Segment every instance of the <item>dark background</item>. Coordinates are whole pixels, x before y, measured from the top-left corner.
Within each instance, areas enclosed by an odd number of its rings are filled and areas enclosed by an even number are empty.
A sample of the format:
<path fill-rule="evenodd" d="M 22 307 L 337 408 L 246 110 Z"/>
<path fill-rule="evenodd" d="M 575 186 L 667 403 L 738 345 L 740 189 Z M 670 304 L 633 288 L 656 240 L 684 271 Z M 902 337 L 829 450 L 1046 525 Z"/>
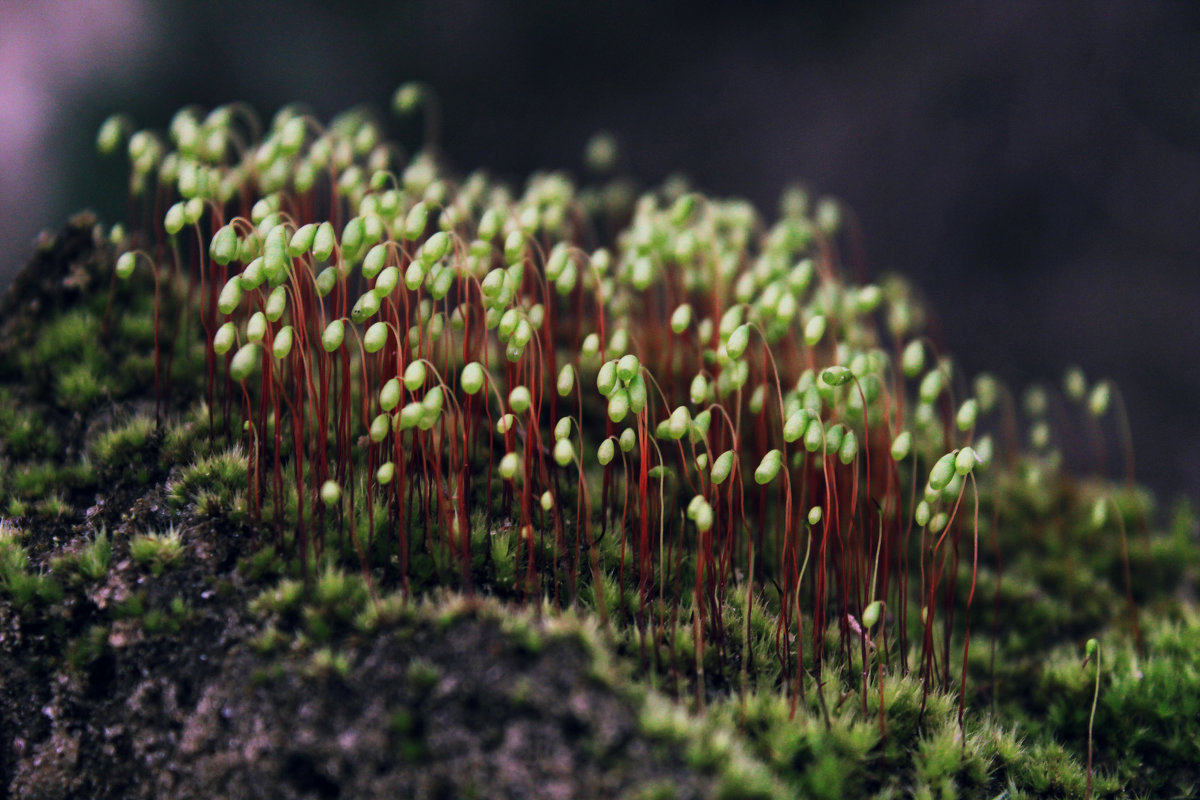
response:
<path fill-rule="evenodd" d="M 1181 493 L 1200 499 L 1200 314 L 1200 4 L 1130 0 L 960 2 L 687 3 L 448 0 L 433 2 L 242 2 L 152 3 L 139 0 L 33 0 L 0 5 L 0 285 L 26 259 L 37 229 L 56 226 L 72 209 L 95 207 L 111 222 L 123 213 L 124 163 L 101 161 L 91 150 L 95 128 L 111 110 L 129 110 L 140 125 L 163 128 L 179 106 L 245 99 L 266 115 L 293 99 L 307 100 L 323 118 L 362 101 L 384 109 L 394 87 L 410 77 L 432 82 L 443 100 L 443 148 L 462 171 L 484 166 L 515 181 L 536 168 L 566 168 L 579 175 L 582 145 L 602 127 L 618 134 L 629 171 L 646 184 L 680 170 L 711 193 L 747 196 L 772 215 L 781 189 L 794 180 L 846 200 L 862 224 L 870 275 L 896 270 L 910 275 L 931 301 L 945 342 L 970 375 L 987 368 L 1017 387 L 1039 379 L 1056 384 L 1068 363 L 1116 380 L 1129 404 L 1141 478 L 1166 500 Z"/>

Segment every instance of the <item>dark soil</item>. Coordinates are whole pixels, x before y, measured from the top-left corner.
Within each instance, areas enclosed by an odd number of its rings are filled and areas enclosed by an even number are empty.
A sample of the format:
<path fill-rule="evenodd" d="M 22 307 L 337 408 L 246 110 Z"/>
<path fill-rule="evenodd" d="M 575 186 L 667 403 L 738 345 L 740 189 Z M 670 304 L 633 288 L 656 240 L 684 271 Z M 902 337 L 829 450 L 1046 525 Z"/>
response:
<path fill-rule="evenodd" d="M 680 798 L 714 795 L 714 778 L 687 770 L 680 746 L 652 742 L 638 731 L 639 696 L 596 674 L 587 637 L 546 633 L 535 647 L 505 624 L 503 607 L 492 602 L 458 603 L 453 613 L 427 605 L 369 635 L 343 633 L 323 653 L 287 634 L 287 643 L 268 652 L 257 646 L 269 623 L 249 612 L 249 601 L 266 588 L 237 568 L 258 547 L 253 531 L 223 519 L 202 519 L 168 508 L 161 469 L 144 485 L 115 475 L 82 482 L 65 493 L 68 510 L 59 516 L 32 514 L 5 523 L 21 531 L 31 572 L 48 571 L 53 556 L 77 552 L 104 529 L 114 546 L 107 576 L 94 582 L 61 580 L 61 599 L 19 609 L 0 592 L 0 798 L 121 798 L 614 797 L 669 783 Z M 106 291 L 110 255 L 89 215 L 79 215 L 56 236 L 47 238 L 2 303 L 0 379 L 24 405 L 38 410 L 63 442 L 52 458 L 77 460 L 90 424 L 119 410 L 154 408 L 143 398 L 115 398 L 88 414 L 66 412 L 35 386 L 24 385 L 10 358 L 42 320 L 79 302 L 88 291 Z M 181 560 L 158 575 L 128 554 L 132 535 L 173 527 L 185 543 Z"/>

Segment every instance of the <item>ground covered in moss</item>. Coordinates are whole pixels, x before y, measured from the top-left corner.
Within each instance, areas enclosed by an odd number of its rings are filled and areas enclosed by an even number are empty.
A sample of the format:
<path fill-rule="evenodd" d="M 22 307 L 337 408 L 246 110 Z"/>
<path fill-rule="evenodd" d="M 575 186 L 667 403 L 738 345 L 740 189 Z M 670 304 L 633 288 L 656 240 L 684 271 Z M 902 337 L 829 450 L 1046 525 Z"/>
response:
<path fill-rule="evenodd" d="M 1095 662 L 1082 666 L 1086 639 L 1097 638 L 1101 656 L 1092 746 L 1095 796 L 1187 797 L 1200 791 L 1200 620 L 1190 595 L 1199 558 L 1194 518 L 1185 504 L 1167 515 L 1138 489 L 1073 480 L 1035 461 L 1013 463 L 981 502 L 982 520 L 1005 508 L 1000 548 L 981 550 L 963 721 L 958 694 L 924 690 L 915 672 L 827 669 L 822 682 L 807 674 L 803 699 L 780 692 L 781 672 L 761 659 L 752 667 L 706 661 L 684 633 L 665 642 L 637 628 L 604 623 L 587 599 L 567 609 L 514 596 L 493 564 L 492 583 L 406 595 L 400 586 L 368 585 L 353 556 L 331 561 L 306 583 L 295 563 L 277 555 L 288 535 L 247 513 L 246 461 L 219 410 L 201 407 L 203 351 L 184 335 L 164 347 L 178 363 L 169 395 L 154 398 L 154 311 L 145 297 L 112 280 L 114 251 L 93 219 L 83 214 L 42 242 L 0 312 L 0 798 L 276 797 L 283 798 L 415 797 L 430 798 L 1085 797 Z M 750 653 L 776 633 L 774 621 L 759 603 L 747 625 L 730 625 L 730 651 Z M 1098 536 L 1091 510 L 1103 495 L 1128 531 L 1131 611 L 1118 539 Z M 683 669 L 698 662 L 716 670 L 706 679 Z M 735 588 L 729 600 L 731 620 L 744 610 Z M 970 591 L 970 570 L 959 569 L 960 595 Z M 168 298 L 159 313 L 183 313 Z"/>

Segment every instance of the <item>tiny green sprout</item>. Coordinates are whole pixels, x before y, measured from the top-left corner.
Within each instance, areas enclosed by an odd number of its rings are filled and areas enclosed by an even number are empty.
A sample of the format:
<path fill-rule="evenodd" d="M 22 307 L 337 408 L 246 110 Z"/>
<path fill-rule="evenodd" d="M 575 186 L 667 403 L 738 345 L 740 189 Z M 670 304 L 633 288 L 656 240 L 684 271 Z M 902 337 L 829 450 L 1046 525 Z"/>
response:
<path fill-rule="evenodd" d="M 575 374 L 573 366 L 568 363 L 561 368 L 557 377 L 556 384 L 556 389 L 560 397 L 566 397 L 570 394 L 575 382 Z"/>
<path fill-rule="evenodd" d="M 322 333 L 321 340 L 322 346 L 325 351 L 331 353 L 339 349 L 343 343 L 345 335 L 345 327 L 343 319 L 335 319 L 328 324 Z"/>
<path fill-rule="evenodd" d="M 823 315 L 816 315 L 809 319 L 805 327 L 805 343 L 811 347 L 816 345 L 823 337 L 826 329 L 826 317 Z"/>
<path fill-rule="evenodd" d="M 383 485 L 387 485 L 391 483 L 395 474 L 395 464 L 391 460 L 381 465 L 376 472 L 376 479 L 379 484 Z"/>
<path fill-rule="evenodd" d="M 772 449 L 766 453 L 756 469 L 754 475 L 755 480 L 758 484 L 763 485 L 770 482 L 779 474 L 782 464 L 782 454 L 780 450 L 776 449 Z"/>
<path fill-rule="evenodd" d="M 556 440 L 553 450 L 553 457 L 556 463 L 561 467 L 566 467 L 574 460 L 574 451 L 572 443 L 568 438 Z"/>
<path fill-rule="evenodd" d="M 687 329 L 691 322 L 692 314 L 692 309 L 689 304 L 683 303 L 675 309 L 670 318 L 670 326 L 673 332 L 677 334 L 681 334 Z"/>
<path fill-rule="evenodd" d="M 517 473 L 520 464 L 519 457 L 516 452 L 507 452 L 501 459 L 498 466 L 498 471 L 502 478 L 506 480 L 513 480 Z"/>
<path fill-rule="evenodd" d="M 465 365 L 462 370 L 460 382 L 462 389 L 469 395 L 476 395 L 483 387 L 485 379 L 485 372 L 483 366 L 478 362 L 474 361 Z"/>
<path fill-rule="evenodd" d="M 133 273 L 133 267 L 138 266 L 138 259 L 137 254 L 132 251 L 122 253 L 120 258 L 116 259 L 116 276 L 124 281 L 128 281 Z"/>
<path fill-rule="evenodd" d="M 290 353 L 294 342 L 294 333 L 292 325 L 285 325 L 275 334 L 272 343 L 272 353 L 275 359 L 285 359 Z"/>
<path fill-rule="evenodd" d="M 902 431 L 893 441 L 891 448 L 891 456 L 894 461 L 902 461 L 908 457 L 911 452 L 913 443 L 913 438 L 911 432 L 907 431 Z"/>
<path fill-rule="evenodd" d="M 942 456 L 935 464 L 931 470 L 928 483 L 933 490 L 940 491 L 947 485 L 955 474 L 956 466 L 956 461 L 959 451 L 955 450 Z"/>
<path fill-rule="evenodd" d="M 554 497 L 550 489 L 543 492 L 540 498 L 540 504 L 544 512 L 548 512 L 552 510 L 554 506 Z"/>
<path fill-rule="evenodd" d="M 1090 800 L 1092 793 L 1093 765 L 1093 732 L 1100 685 L 1101 657 L 1101 652 L 1098 640 L 1090 637 L 1085 646 L 1085 658 L 1081 668 L 1086 668 L 1087 664 L 1094 659 L 1096 665 L 1093 697 L 1088 726 L 1088 747 L 1086 797 Z"/>
<path fill-rule="evenodd" d="M 823 517 L 823 506 L 815 505 L 809 509 L 807 516 L 807 521 L 810 526 L 814 526 L 820 523 Z"/>
<path fill-rule="evenodd" d="M 322 485 L 320 491 L 320 496 L 323 503 L 327 506 L 332 506 L 337 504 L 341 497 L 341 487 L 336 481 L 330 480 L 326 480 Z"/>
<path fill-rule="evenodd" d="M 955 459 L 955 473 L 959 476 L 965 476 L 971 472 L 978 462 L 978 458 L 974 449 L 969 446 L 964 446 L 958 453 Z"/>
<path fill-rule="evenodd" d="M 239 348 L 230 362 L 229 369 L 230 376 L 235 382 L 243 383 L 250 377 L 259 361 L 261 347 L 257 344 L 249 343 Z"/>
<path fill-rule="evenodd" d="M 716 458 L 713 464 L 711 472 L 711 478 L 714 484 L 720 485 L 730 476 L 734 463 L 735 453 L 731 450 L 727 450 Z"/>
<path fill-rule="evenodd" d="M 615 456 L 615 447 L 613 437 L 608 437 L 600 444 L 597 450 L 597 460 L 601 466 L 606 466 L 612 461 Z"/>
<path fill-rule="evenodd" d="M 862 619 L 863 627 L 867 629 L 873 628 L 879 621 L 881 617 L 883 608 L 883 601 L 876 600 L 870 603 L 864 610 L 862 614 Z"/>
<path fill-rule="evenodd" d="M 972 398 L 963 402 L 958 411 L 956 417 L 956 425 L 960 431 L 967 431 L 974 427 L 977 418 L 978 410 L 978 403 L 976 399 Z"/>
<path fill-rule="evenodd" d="M 1101 417 L 1107 412 L 1111 399 L 1111 389 L 1110 384 L 1103 380 L 1097 383 L 1088 397 L 1088 409 L 1092 416 L 1097 418 Z"/>
<path fill-rule="evenodd" d="M 236 342 L 237 334 L 237 330 L 235 325 L 232 321 L 227 321 L 218 328 L 213 338 L 213 348 L 215 353 L 219 355 L 223 355 L 227 353 Z"/>
<path fill-rule="evenodd" d="M 521 414 L 528 410 L 532 403 L 532 397 L 529 389 L 522 385 L 518 385 L 511 390 L 509 396 L 509 406 L 512 411 L 517 414 Z"/>
<path fill-rule="evenodd" d="M 749 343 L 750 327 L 746 324 L 742 324 L 733 330 L 729 337 L 726 346 L 726 351 L 730 358 L 739 359 L 744 353 Z"/>
<path fill-rule="evenodd" d="M 850 369 L 844 366 L 832 366 L 825 369 L 821 374 L 821 378 L 824 383 L 829 386 L 840 386 L 850 381 L 853 376 Z"/>
<path fill-rule="evenodd" d="M 389 330 L 386 322 L 378 321 L 368 327 L 363 337 L 363 342 L 364 350 L 369 353 L 375 353 L 380 351 L 386 345 Z"/>
<path fill-rule="evenodd" d="M 410 363 L 406 368 L 403 375 L 403 381 L 406 389 L 411 392 L 415 391 L 425 384 L 426 376 L 426 367 L 423 360 L 418 360 Z"/>

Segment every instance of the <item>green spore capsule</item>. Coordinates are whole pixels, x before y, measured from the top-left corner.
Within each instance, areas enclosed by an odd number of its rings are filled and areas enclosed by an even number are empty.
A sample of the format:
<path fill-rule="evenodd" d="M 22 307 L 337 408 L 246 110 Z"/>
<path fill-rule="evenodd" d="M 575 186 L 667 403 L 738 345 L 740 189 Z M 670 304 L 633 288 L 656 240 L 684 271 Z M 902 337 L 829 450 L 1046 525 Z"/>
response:
<path fill-rule="evenodd" d="M 903 431 L 894 438 L 891 448 L 891 456 L 893 460 L 898 462 L 904 460 L 908 457 L 912 450 L 913 438 L 911 432 L 907 431 Z"/>
<path fill-rule="evenodd" d="M 384 485 L 390 484 L 394 478 L 395 472 L 395 464 L 391 460 L 381 465 L 376 472 L 376 479 L 379 484 Z"/>
<path fill-rule="evenodd" d="M 956 460 L 959 451 L 953 451 L 942 456 L 935 464 L 931 470 L 928 483 L 933 490 L 940 491 L 948 484 L 955 474 Z"/>
<path fill-rule="evenodd" d="M 1088 409 L 1092 416 L 1097 418 L 1101 417 L 1107 412 L 1111 399 L 1111 389 L 1108 381 L 1101 381 L 1097 383 L 1088 397 Z"/>
<path fill-rule="evenodd" d="M 844 465 L 848 465 L 852 463 L 856 457 L 858 448 L 856 435 L 853 431 L 847 430 L 843 438 L 838 452 L 839 458 Z"/>
<path fill-rule="evenodd" d="M 404 371 L 403 380 L 406 389 L 411 392 L 415 391 L 424 385 L 426 378 L 426 367 L 423 360 L 418 360 L 410 363 Z"/>
<path fill-rule="evenodd" d="M 509 407 L 514 413 L 521 414 L 530 408 L 532 401 L 530 390 L 524 386 L 517 386 L 510 391 L 509 398 Z"/>
<path fill-rule="evenodd" d="M 324 261 L 330 258 L 336 245 L 336 235 L 332 224 L 328 222 L 322 222 L 317 228 L 313 237 L 312 246 L 312 255 L 318 261 Z"/>
<path fill-rule="evenodd" d="M 785 422 L 783 430 L 783 437 L 785 442 L 792 443 L 800 439 L 804 434 L 811 420 L 809 412 L 805 409 L 801 408 L 791 413 Z"/>
<path fill-rule="evenodd" d="M 727 450 L 715 459 L 711 471 L 711 478 L 714 484 L 720 485 L 729 477 L 733 468 L 735 455 L 732 450 Z"/>
<path fill-rule="evenodd" d="M 616 368 L 616 373 L 622 382 L 629 383 L 638 373 L 640 364 L 636 355 L 630 354 L 626 354 L 617 361 Z"/>
<path fill-rule="evenodd" d="M 498 466 L 498 471 L 502 478 L 506 480 L 513 480 L 516 475 L 520 465 L 519 456 L 514 452 L 507 452 L 501 459 Z"/>
<path fill-rule="evenodd" d="M 632 452 L 637 443 L 637 435 L 633 428 L 625 428 L 620 435 L 619 440 L 619 444 L 622 451 L 626 453 Z"/>
<path fill-rule="evenodd" d="M 338 271 L 336 267 L 330 266 L 321 271 L 318 275 L 315 281 L 315 288 L 319 297 L 326 297 L 332 292 L 339 279 Z"/>
<path fill-rule="evenodd" d="M 914 521 L 921 527 L 925 527 L 929 524 L 932 514 L 930 505 L 927 501 L 923 500 L 918 503 L 914 513 Z"/>
<path fill-rule="evenodd" d="M 974 427 L 978 413 L 978 403 L 973 397 L 963 402 L 958 411 L 956 417 L 956 425 L 960 431 L 967 431 Z"/>
<path fill-rule="evenodd" d="M 213 349 L 216 354 L 223 355 L 227 353 L 236 342 L 237 336 L 237 330 L 235 324 L 231 321 L 227 321 L 218 328 L 213 337 Z"/>
<path fill-rule="evenodd" d="M 219 295 L 217 304 L 219 312 L 225 315 L 229 315 L 233 313 L 241 302 L 242 296 L 242 289 L 240 276 L 235 275 L 226 282 Z"/>
<path fill-rule="evenodd" d="M 368 279 L 375 279 L 383 269 L 386 263 L 387 254 L 388 248 L 386 243 L 379 243 L 371 247 L 363 261 L 362 270 L 363 276 Z"/>
<path fill-rule="evenodd" d="M 635 414 L 640 414 L 645 410 L 648 400 L 648 393 L 645 380 L 639 372 L 628 385 L 628 394 L 630 406 L 630 410 Z"/>
<path fill-rule="evenodd" d="M 374 418 L 369 427 L 369 437 L 371 441 L 377 443 L 381 442 L 386 438 L 391 426 L 390 416 L 386 413 L 381 413 Z"/>
<path fill-rule="evenodd" d="M 282 286 L 277 286 L 271 292 L 268 297 L 264 307 L 264 312 L 267 319 L 272 322 L 276 322 L 281 319 L 286 309 L 287 301 L 287 294 L 286 289 Z"/>
<path fill-rule="evenodd" d="M 386 382 L 380 391 L 380 405 L 383 410 L 390 411 L 396 408 L 399 402 L 401 394 L 401 386 L 399 380 L 393 377 Z"/>
<path fill-rule="evenodd" d="M 882 613 L 883 607 L 883 602 L 877 600 L 872 602 L 863 610 L 862 617 L 863 627 L 867 629 L 873 628 L 879 621 Z"/>
<path fill-rule="evenodd" d="M 617 386 L 617 360 L 610 360 L 603 364 L 597 374 L 597 388 L 601 395 L 605 397 L 611 397 Z"/>
<path fill-rule="evenodd" d="M 773 480 L 778 474 L 782 465 L 782 453 L 777 449 L 772 449 L 766 453 L 755 471 L 754 475 L 756 483 L 763 485 Z"/>
<path fill-rule="evenodd" d="M 597 450 L 597 460 L 601 466 L 606 466 L 612 461 L 615 456 L 615 447 L 613 437 L 608 437 L 600 444 Z"/>
<path fill-rule="evenodd" d="M 556 389 L 560 397 L 566 397 L 570 394 L 575 382 L 575 373 L 572 364 L 565 364 L 559 371 L 556 382 Z"/>
<path fill-rule="evenodd" d="M 286 358 L 290 353 L 292 349 L 294 341 L 294 332 L 293 327 L 289 325 L 285 325 L 279 329 L 274 336 L 272 343 L 272 353 L 275 358 L 280 360 Z"/>
<path fill-rule="evenodd" d="M 959 450 L 955 460 L 955 471 L 957 475 L 964 476 L 970 473 L 978 462 L 978 458 L 974 449 L 968 445 Z"/>
<path fill-rule="evenodd" d="M 681 334 L 690 326 L 692 315 L 692 309 L 689 304 L 685 303 L 677 307 L 672 314 L 670 320 L 670 326 L 673 332 L 677 334 Z"/>
<path fill-rule="evenodd" d="M 820 523 L 823 517 L 823 508 L 820 506 L 812 506 L 808 513 L 807 518 L 809 525 L 814 526 Z"/>
<path fill-rule="evenodd" d="M 235 354 L 230 362 L 229 373 L 232 380 L 239 383 L 244 383 L 253 372 L 260 359 L 261 347 L 257 344 L 249 343 L 241 347 Z"/>
<path fill-rule="evenodd" d="M 261 343 L 266 334 L 267 326 L 267 320 L 265 316 L 262 312 L 256 312 L 248 319 L 246 331 L 247 341 L 255 343 Z"/>
<path fill-rule="evenodd" d="M 389 330 L 386 322 L 378 321 L 368 327 L 363 337 L 363 342 L 364 350 L 369 353 L 377 353 L 386 345 Z"/>
<path fill-rule="evenodd" d="M 555 462 L 561 467 L 566 467 L 574 460 L 574 451 L 573 446 L 569 439 L 564 438 L 556 441 L 553 450 L 553 457 Z"/>
<path fill-rule="evenodd" d="M 331 353 L 339 349 L 343 343 L 345 335 L 345 325 L 342 319 L 335 319 L 328 324 L 322 333 L 321 340 L 322 346 L 325 351 Z"/>
<path fill-rule="evenodd" d="M 322 485 L 320 492 L 320 496 L 323 503 L 327 506 L 332 506 L 337 504 L 341 497 L 341 488 L 338 483 L 332 480 L 327 480 Z"/>
<path fill-rule="evenodd" d="M 850 381 L 853 376 L 851 370 L 844 366 L 832 366 L 822 371 L 821 376 L 822 382 L 829 386 L 840 386 Z"/>
<path fill-rule="evenodd" d="M 614 392 L 609 398 L 607 412 L 610 420 L 614 423 L 619 423 L 627 416 L 630 409 L 630 402 L 628 392 L 622 389 Z"/>
<path fill-rule="evenodd" d="M 361 324 L 365 322 L 373 316 L 379 311 L 381 303 L 379 296 L 369 291 L 359 297 L 351 311 L 351 319 L 357 324 Z"/>
<path fill-rule="evenodd" d="M 478 362 L 470 362 L 463 367 L 460 380 L 460 384 L 464 392 L 470 395 L 476 395 L 483 387 L 485 379 L 485 372 L 482 365 Z"/>
<path fill-rule="evenodd" d="M 750 333 L 750 326 L 743 324 L 734 329 L 730 335 L 726 344 L 726 351 L 730 358 L 739 359 L 744 353 L 749 343 Z"/>
<path fill-rule="evenodd" d="M 814 315 L 807 323 L 805 327 L 805 342 L 810 347 L 814 346 L 823 338 L 827 324 L 826 317 L 822 315 Z"/>

